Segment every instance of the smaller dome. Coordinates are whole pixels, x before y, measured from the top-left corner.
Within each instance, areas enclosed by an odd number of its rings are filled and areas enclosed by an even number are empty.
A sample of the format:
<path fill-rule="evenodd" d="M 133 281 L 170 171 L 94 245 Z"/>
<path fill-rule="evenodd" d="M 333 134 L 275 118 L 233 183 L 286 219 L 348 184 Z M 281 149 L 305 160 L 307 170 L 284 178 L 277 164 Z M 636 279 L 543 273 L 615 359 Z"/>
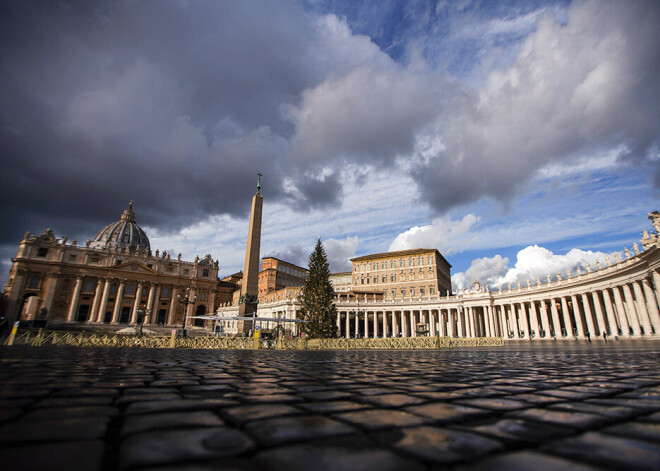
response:
<path fill-rule="evenodd" d="M 110 224 L 101 229 L 94 238 L 88 247 L 100 249 L 112 249 L 122 251 L 134 252 L 140 250 L 150 254 L 150 243 L 146 233 L 135 223 L 135 215 L 132 202 L 131 202 L 128 209 L 124 210 L 119 221 Z"/>

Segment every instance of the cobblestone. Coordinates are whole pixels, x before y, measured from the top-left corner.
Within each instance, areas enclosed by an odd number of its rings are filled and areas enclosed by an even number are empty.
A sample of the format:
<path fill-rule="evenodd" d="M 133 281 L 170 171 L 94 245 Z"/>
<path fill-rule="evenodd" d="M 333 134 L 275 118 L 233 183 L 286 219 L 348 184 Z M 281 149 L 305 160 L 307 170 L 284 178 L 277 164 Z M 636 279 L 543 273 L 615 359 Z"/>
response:
<path fill-rule="evenodd" d="M 660 470 L 660 342 L 593 344 L 547 344 L 532 348 L 521 342 L 497 349 L 462 349 L 439 351 L 249 351 L 36 347 L 0 347 L 0 459 L 3 469 L 40 470 L 202 470 L 221 469 L 254 470 L 438 469 L 482 470 L 493 469 L 579 470 L 612 469 Z"/>

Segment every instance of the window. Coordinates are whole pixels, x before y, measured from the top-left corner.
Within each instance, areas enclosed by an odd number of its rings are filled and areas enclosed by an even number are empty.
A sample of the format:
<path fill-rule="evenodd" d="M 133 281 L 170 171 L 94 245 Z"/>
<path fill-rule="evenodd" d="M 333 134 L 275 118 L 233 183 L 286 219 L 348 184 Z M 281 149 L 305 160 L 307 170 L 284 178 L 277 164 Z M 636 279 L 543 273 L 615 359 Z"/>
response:
<path fill-rule="evenodd" d="M 415 288 L 410 288 L 410 296 L 414 296 L 415 294 Z"/>
<path fill-rule="evenodd" d="M 134 294 L 135 290 L 135 285 L 133 284 L 129 284 L 126 286 L 125 293 L 126 295 L 130 295 Z"/>
<path fill-rule="evenodd" d="M 90 263 L 99 263 L 100 261 L 100 257 L 94 256 L 92 257 L 90 257 Z"/>
<path fill-rule="evenodd" d="M 115 264 L 118 265 L 120 265 L 122 262 L 122 260 L 116 260 Z"/>
<path fill-rule="evenodd" d="M 414 265 L 414 261 L 411 257 L 408 261 L 408 266 L 412 266 Z"/>
<path fill-rule="evenodd" d="M 430 255 L 427 260 L 427 262 L 430 266 L 432 263 L 432 258 Z"/>
<path fill-rule="evenodd" d="M 381 269 L 385 269 L 386 267 L 386 262 L 384 261 L 382 262 L 381 263 Z"/>
<path fill-rule="evenodd" d="M 186 276 L 187 275 L 189 274 L 189 269 L 184 269 L 183 272 Z"/>
<path fill-rule="evenodd" d="M 37 256 L 40 257 L 46 257 L 48 253 L 48 248 L 39 247 L 38 250 Z"/>
<path fill-rule="evenodd" d="M 378 268 L 378 264 L 379 263 L 375 262 L 373 263 L 372 264 L 372 269 L 377 270 Z"/>
<path fill-rule="evenodd" d="M 203 271 L 203 275 L 204 277 L 208 277 L 209 275 L 209 271 L 208 269 L 204 269 Z"/>
<path fill-rule="evenodd" d="M 435 295 L 435 288 L 434 286 L 430 286 L 429 289 L 429 293 L 433 295 L 434 293 Z"/>
<path fill-rule="evenodd" d="M 112 284 L 110 288 L 110 292 L 111 294 L 115 294 L 116 293 L 118 288 L 117 284 Z"/>
<path fill-rule="evenodd" d="M 148 296 L 148 287 L 147 289 L 146 287 L 142 289 L 142 291 L 141 296 L 146 297 L 144 296 Z"/>
<path fill-rule="evenodd" d="M 420 287 L 420 295 L 424 295 L 425 293 L 425 289 L 424 287 Z"/>
<path fill-rule="evenodd" d="M 423 261 L 421 257 L 419 258 L 418 259 L 418 266 L 421 266 L 423 263 Z"/>
<path fill-rule="evenodd" d="M 357 265 L 354 266 L 354 271 L 357 272 L 359 271 L 359 266 Z"/>
<path fill-rule="evenodd" d="M 88 292 L 92 292 L 94 289 L 94 284 L 95 284 L 93 280 L 89 280 L 85 282 L 85 283 L 83 291 Z"/>
<path fill-rule="evenodd" d="M 391 261 L 390 264 L 390 268 L 394 268 L 396 267 L 396 263 L 395 261 Z"/>
<path fill-rule="evenodd" d="M 69 259 L 73 261 L 75 261 L 77 259 L 76 255 L 72 254 L 70 256 L 69 254 Z"/>
<path fill-rule="evenodd" d="M 387 282 L 387 277 L 386 275 L 382 275 L 381 280 L 382 284 L 383 283 Z"/>
<path fill-rule="evenodd" d="M 161 293 L 161 298 L 168 298 L 170 294 L 170 288 L 168 287 L 163 287 Z"/>
<path fill-rule="evenodd" d="M 148 269 L 149 268 L 152 268 L 153 266 L 153 264 L 147 264 Z"/>
<path fill-rule="evenodd" d="M 378 278 L 379 277 L 375 276 L 373 278 L 373 283 L 378 283 Z"/>
<path fill-rule="evenodd" d="M 404 297 L 405 295 L 405 289 L 402 288 L 400 291 L 401 297 Z"/>
<path fill-rule="evenodd" d="M 207 298 L 207 293 L 204 291 L 203 290 L 200 294 L 200 300 L 203 302 L 205 302 Z"/>
<path fill-rule="evenodd" d="M 167 266 L 166 267 L 166 271 L 168 272 L 172 272 L 173 270 L 173 265 L 169 265 Z"/>
<path fill-rule="evenodd" d="M 396 274 L 391 274 L 390 279 L 390 281 L 395 282 L 396 280 Z"/>
<path fill-rule="evenodd" d="M 395 289 L 392 289 L 391 292 L 391 297 L 395 297 L 396 293 L 395 295 L 396 292 Z"/>
<path fill-rule="evenodd" d="M 30 279 L 28 287 L 31 288 L 38 288 L 40 279 L 38 275 L 33 275 Z"/>
<path fill-rule="evenodd" d="M 405 265 L 404 259 L 403 261 L 402 258 L 399 262 L 399 267 L 404 267 Z"/>
<path fill-rule="evenodd" d="M 421 274 L 423 271 L 423 270 L 420 266 L 419 271 Z"/>

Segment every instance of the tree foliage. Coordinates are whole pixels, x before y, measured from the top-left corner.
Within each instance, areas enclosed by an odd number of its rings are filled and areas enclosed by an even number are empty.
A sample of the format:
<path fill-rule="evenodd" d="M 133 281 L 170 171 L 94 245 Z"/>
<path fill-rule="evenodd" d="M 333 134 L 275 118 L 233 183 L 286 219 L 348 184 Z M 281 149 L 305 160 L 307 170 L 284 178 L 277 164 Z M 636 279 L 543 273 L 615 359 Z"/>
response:
<path fill-rule="evenodd" d="M 309 275 L 302 289 L 301 318 L 312 322 L 302 324 L 302 331 L 311 338 L 333 338 L 337 336 L 336 318 L 337 314 L 336 308 L 333 303 L 334 291 L 329 279 L 330 272 L 326 254 L 322 244 L 320 237 L 309 259 Z"/>

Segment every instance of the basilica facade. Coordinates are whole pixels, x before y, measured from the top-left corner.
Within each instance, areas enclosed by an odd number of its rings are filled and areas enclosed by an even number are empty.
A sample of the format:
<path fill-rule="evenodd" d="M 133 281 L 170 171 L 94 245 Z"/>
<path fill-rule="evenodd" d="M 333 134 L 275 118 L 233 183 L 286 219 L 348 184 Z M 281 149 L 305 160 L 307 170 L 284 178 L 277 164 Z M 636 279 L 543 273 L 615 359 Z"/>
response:
<path fill-rule="evenodd" d="M 190 261 L 181 260 L 181 256 L 157 251 L 152 253 L 149 240 L 145 232 L 137 225 L 132 203 L 122 214 L 119 220 L 102 228 L 93 239 L 82 245 L 57 237 L 48 229 L 39 235 L 25 234 L 19 245 L 5 289 L 5 315 L 9 320 L 34 321 L 47 321 L 51 323 L 136 324 L 140 318 L 145 325 L 181 325 L 184 318 L 214 312 L 219 304 L 230 302 L 237 284 L 218 280 L 218 262 L 209 255 Z"/>

